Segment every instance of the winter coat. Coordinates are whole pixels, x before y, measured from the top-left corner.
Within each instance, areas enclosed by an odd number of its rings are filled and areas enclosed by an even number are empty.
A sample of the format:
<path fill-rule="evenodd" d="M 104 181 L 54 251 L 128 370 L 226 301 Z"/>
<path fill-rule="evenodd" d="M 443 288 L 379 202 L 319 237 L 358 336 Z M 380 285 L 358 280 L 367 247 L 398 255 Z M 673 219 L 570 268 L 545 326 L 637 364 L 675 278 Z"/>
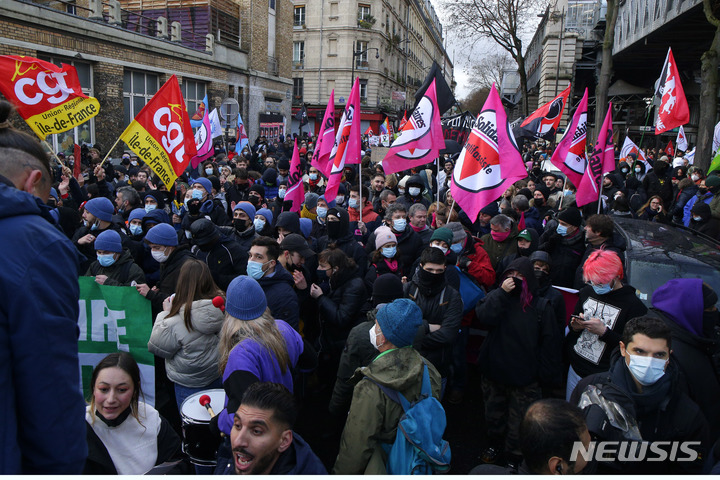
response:
<path fill-rule="evenodd" d="M 373 209 L 372 203 L 364 199 L 364 205 L 362 211 L 362 221 L 366 223 L 377 221 L 378 215 Z M 348 209 L 349 218 L 350 222 L 356 222 L 360 220 L 359 210 L 351 208 Z"/>
<path fill-rule="evenodd" d="M 78 240 L 88 234 L 92 234 L 96 238 L 101 233 L 107 230 L 114 230 L 120 235 L 122 247 L 125 249 L 129 249 L 136 250 L 137 248 L 132 241 L 123 231 L 119 225 L 115 224 L 111 224 L 105 229 L 91 230 L 91 227 L 84 226 L 84 225 L 78 228 L 72 238 L 73 243 L 77 249 L 85 258 L 81 265 L 81 271 L 85 271 L 89 268 L 93 261 L 97 261 L 97 255 L 94 246 L 94 242 L 79 245 Z"/>
<path fill-rule="evenodd" d="M 382 445 L 394 443 L 399 420 L 403 413 L 402 407 L 387 397 L 377 384 L 399 391 L 411 403 L 417 400 L 421 391 L 424 367 L 427 363 L 434 398 L 439 398 L 441 379 L 436 369 L 411 347 L 405 347 L 384 352 L 376 357 L 368 366 L 358 369 L 351 380 L 355 385 L 350 409 L 341 440 L 339 453 L 332 473 L 346 475 L 385 475 L 387 458 Z"/>
<path fill-rule="evenodd" d="M 363 280 L 359 275 L 358 268 L 348 271 L 340 271 L 331 277 L 329 292 L 320 296 L 317 301 L 321 321 L 323 325 L 323 336 L 324 342 L 331 351 L 340 351 L 344 346 L 350 331 L 360 320 L 360 310 L 368 296 Z"/>
<path fill-rule="evenodd" d="M 412 276 L 412 271 L 411 267 L 427 245 L 423 244 L 420 236 L 408 225 L 401 234 L 395 234 L 397 239 L 397 251 L 396 258 L 401 266 L 401 272 L 403 276 Z M 369 256 L 375 249 L 375 231 L 369 235 L 365 248 Z"/>
<path fill-rule="evenodd" d="M 489 255 L 493 269 L 497 270 L 498 262 L 505 256 L 512 254 L 517 253 L 517 241 L 518 229 L 515 223 L 513 222 L 509 235 L 503 242 L 499 243 L 493 239 L 491 234 L 486 234 L 482 236 L 480 240 L 483 242 L 483 247 Z"/>
<path fill-rule="evenodd" d="M 328 248 L 329 244 L 333 243 L 349 257 L 354 260 L 358 269 L 360 275 L 364 276 L 368 267 L 368 255 L 361 245 L 356 240 L 353 233 L 351 232 L 336 240 L 332 240 L 326 235 L 317 240 L 317 254 Z"/>
<path fill-rule="evenodd" d="M 665 211 L 655 212 L 648 206 L 638 215 L 637 219 L 643 220 L 666 224 L 671 224 L 671 219 Z"/>
<path fill-rule="evenodd" d="M 393 271 L 388 264 L 388 260 L 383 257 L 377 262 L 371 264 L 364 278 L 365 285 L 368 292 L 372 292 L 373 286 L 377 278 L 381 275 L 390 273 L 395 275 L 401 280 L 402 272 L 401 264 L 396 260 L 397 269 Z M 395 258 L 397 259 L 397 254 Z"/>
<path fill-rule="evenodd" d="M 246 274 L 247 263 L 248 259 L 248 251 L 243 250 L 238 243 L 232 238 L 223 236 L 212 248 L 210 251 L 205 252 L 194 246 L 192 250 L 196 257 L 207 264 L 215 282 L 223 291 L 227 289 L 232 280 L 238 276 Z"/>
<path fill-rule="evenodd" d="M 583 377 L 608 370 L 612 351 L 619 345 L 625 325 L 629 320 L 647 314 L 647 309 L 640 299 L 635 295 L 635 288 L 629 285 L 623 286 L 604 295 L 597 295 L 589 285 L 580 290 L 574 314 L 583 313 L 585 320 L 593 317 L 600 318 L 608 328 L 604 334 L 599 336 L 584 329 L 577 332 L 571 329 L 566 338 L 567 345 L 570 350 L 570 362 L 573 369 L 579 376 Z"/>
<path fill-rule="evenodd" d="M 244 232 L 239 232 L 232 226 L 219 227 L 221 234 L 228 236 L 236 241 L 242 251 L 249 252 L 253 241 L 259 236 L 255 230 L 252 219 L 248 222 L 249 226 Z"/>
<path fill-rule="evenodd" d="M 58 227 L 54 225 L 48 209 L 37 197 L 8 185 L 9 181 L 0 176 L 0 249 L 3 267 L 0 271 L 0 384 L 0 404 L 3 408 L 4 417 L 0 424 L 0 474 L 77 474 L 81 472 L 87 456 L 84 415 L 85 402 L 79 389 L 78 346 L 79 287 L 77 279 L 80 272 L 81 255 Z"/>
<path fill-rule="evenodd" d="M 684 208 L 688 201 L 692 198 L 696 196 L 698 191 L 698 186 L 693 184 L 681 190 L 677 196 L 674 204 L 671 211 L 672 217 L 679 223 L 681 223 L 679 219 L 683 217 Z"/>
<path fill-rule="evenodd" d="M 257 281 L 265 293 L 270 310 L 274 318 L 280 319 L 285 321 L 297 331 L 299 331 L 299 317 L 300 311 L 298 297 L 294 288 L 295 285 L 293 276 L 279 263 L 276 263 L 274 274 L 270 276 L 265 275 Z"/>
<path fill-rule="evenodd" d="M 435 295 L 425 295 L 419 285 L 419 279 L 417 271 L 411 281 L 404 285 L 404 290 L 406 297 L 410 298 L 419 306 L 423 313 L 423 321 L 427 325 L 426 334 L 419 349 L 419 353 L 433 364 L 444 377 L 448 376 L 452 358 L 452 350 L 461 324 L 463 312 L 463 303 L 459 292 L 454 288 L 446 283 L 444 287 L 437 287 Z M 429 325 L 440 325 L 440 329 L 430 333 Z"/>
<path fill-rule="evenodd" d="M 181 268 L 185 261 L 191 258 L 194 258 L 188 246 L 184 245 L 179 245 L 169 256 L 167 260 L 161 264 L 159 280 L 156 286 L 157 290 L 151 290 L 147 293 L 146 298 L 151 301 L 153 316 L 154 319 L 163 309 L 163 303 L 165 299 L 176 291 L 176 287 Z"/>
<path fill-rule="evenodd" d="M 574 235 L 564 237 L 556 233 L 556 227 L 551 230 L 549 227 L 541 237 L 539 250 L 546 251 L 550 256 L 553 263 L 550 272 L 552 284 L 564 287 L 573 288 L 576 269 L 581 266 L 581 261 L 586 250 L 584 230 L 580 227 Z"/>
<path fill-rule="evenodd" d="M 277 460 L 268 475 L 327 475 L 327 470 L 310 446 L 298 433 L 293 431 L 292 442 L 288 448 L 280 454 Z M 215 475 L 236 475 L 233 461 L 221 467 L 221 471 L 215 470 Z"/>
<path fill-rule="evenodd" d="M 520 258 L 510 264 L 502 275 L 504 276 L 511 270 L 517 270 L 524 275 L 530 292 L 534 292 L 532 302 L 523 311 L 519 295 L 507 292 L 500 287 L 493 290 L 476 306 L 475 313 L 482 325 L 488 328 L 489 332 L 480 349 L 478 364 L 482 372 L 488 379 L 502 384 L 523 387 L 536 383 L 547 385 L 558 385 L 562 380 L 561 353 L 562 338 L 556 323 L 554 310 L 550 302 L 540 300 L 537 294 L 537 282 L 531 270 L 532 266 L 528 259 Z"/>
<path fill-rule="evenodd" d="M 104 285 L 109 286 L 130 286 L 133 280 L 139 284 L 145 283 L 145 275 L 142 269 L 134 263 L 134 259 L 128 250 L 123 250 L 117 261 L 108 267 L 102 267 L 96 259 L 86 271 L 85 276 L 90 276 L 105 275 L 109 278 L 105 279 Z"/>
<path fill-rule="evenodd" d="M 148 350 L 155 355 L 166 359 L 165 365 L 168 378 L 173 382 L 185 387 L 196 388 L 207 386 L 219 377 L 218 368 L 219 351 L 218 353 L 219 333 L 224 320 L 224 313 L 212 304 L 211 299 L 201 299 L 192 302 L 191 317 L 192 332 L 187 330 L 184 319 L 185 307 L 181 307 L 178 314 L 168 318 L 169 311 L 162 311 L 156 318 L 148 344 Z"/>
<path fill-rule="evenodd" d="M 544 229 L 542 221 L 543 221 L 538 210 L 534 207 L 530 207 L 525 213 L 524 211 L 525 227 L 528 228 L 532 228 L 540 235 L 542 234 Z M 562 194 L 562 192 L 559 193 Z"/>
<path fill-rule="evenodd" d="M 463 272 L 468 274 L 476 280 L 478 284 L 488 289 L 495 283 L 495 271 L 492 266 L 489 256 L 483 247 L 483 242 L 479 239 L 472 237 L 468 237 L 465 246 L 458 261 L 462 263 L 462 257 L 466 257 L 471 261 L 465 270 L 463 268 Z"/>
<path fill-rule="evenodd" d="M 225 207 L 220 199 L 208 199 L 200 206 L 200 215 L 203 217 L 208 218 L 216 225 L 221 226 L 230 224 L 230 217 L 229 217 Z"/>
<path fill-rule="evenodd" d="M 683 224 L 688 227 L 692 219 L 692 215 L 691 211 L 694 204 L 698 201 L 702 201 L 706 203 L 706 204 L 710 204 L 713 198 L 713 194 L 707 191 L 704 195 L 699 193 L 688 200 L 683 209 Z"/>

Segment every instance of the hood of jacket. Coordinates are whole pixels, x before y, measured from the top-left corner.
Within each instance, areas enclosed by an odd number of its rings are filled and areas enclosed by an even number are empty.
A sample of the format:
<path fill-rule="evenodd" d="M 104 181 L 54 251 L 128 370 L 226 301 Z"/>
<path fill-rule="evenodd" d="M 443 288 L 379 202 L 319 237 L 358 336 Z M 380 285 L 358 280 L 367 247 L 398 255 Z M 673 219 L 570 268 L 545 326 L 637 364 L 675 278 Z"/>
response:
<path fill-rule="evenodd" d="M 656 289 L 652 296 L 652 306 L 664 313 L 673 321 L 689 332 L 699 336 L 703 336 L 703 308 L 702 279 L 692 278 L 681 278 L 670 280 Z"/>
<path fill-rule="evenodd" d="M 376 357 L 368 366 L 358 369 L 353 377 L 354 381 L 358 381 L 364 376 L 384 386 L 401 392 L 413 388 L 422 377 L 423 371 L 423 363 L 420 355 L 413 347 L 405 347 L 397 349 L 378 358 Z"/>
<path fill-rule="evenodd" d="M 283 212 L 278 216 L 275 227 L 277 228 L 282 227 L 294 233 L 302 235 L 300 227 L 300 218 L 297 213 L 293 212 Z"/>
<path fill-rule="evenodd" d="M 528 289 L 533 293 L 540 287 L 534 274 L 534 268 L 528 257 L 518 257 L 514 260 L 513 260 L 503 272 L 501 278 L 505 277 L 506 274 L 511 271 L 516 271 L 523 275 L 528 285 Z"/>
<path fill-rule="evenodd" d="M 193 300 L 191 314 L 191 322 L 193 329 L 202 334 L 215 334 L 220 331 L 225 317 L 224 313 L 218 308 L 213 305 L 211 299 Z M 180 318 L 184 320 L 185 307 L 181 307 L 179 311 Z"/>
<path fill-rule="evenodd" d="M 50 208 L 42 202 L 39 198 L 0 182 L 0 219 L 26 215 L 39 215 L 55 226 L 55 222 L 50 213 Z"/>

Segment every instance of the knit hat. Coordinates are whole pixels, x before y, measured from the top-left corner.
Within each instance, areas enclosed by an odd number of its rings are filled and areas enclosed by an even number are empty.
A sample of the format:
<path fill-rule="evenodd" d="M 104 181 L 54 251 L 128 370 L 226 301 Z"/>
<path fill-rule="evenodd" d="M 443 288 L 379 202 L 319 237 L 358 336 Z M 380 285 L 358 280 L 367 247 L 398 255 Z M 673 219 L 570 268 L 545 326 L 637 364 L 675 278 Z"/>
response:
<path fill-rule="evenodd" d="M 264 217 L 265 218 L 268 225 L 272 225 L 273 219 L 274 218 L 272 213 L 270 209 L 264 208 L 260 208 L 262 209 L 257 210 L 256 215 L 260 215 Z"/>
<path fill-rule="evenodd" d="M 264 292 L 256 280 L 247 276 L 237 276 L 230 284 L 227 289 L 226 296 L 225 309 L 226 313 L 240 320 L 254 320 L 262 316 L 267 307 L 267 300 Z"/>
<path fill-rule="evenodd" d="M 709 175 L 706 180 L 705 182 L 707 187 L 713 187 L 720 186 L 720 175 Z"/>
<path fill-rule="evenodd" d="M 110 222 L 115 210 L 112 201 L 105 197 L 95 197 L 85 203 L 85 209 L 90 213 L 102 221 Z"/>
<path fill-rule="evenodd" d="M 113 230 L 106 230 L 101 233 L 97 236 L 95 240 L 94 245 L 95 250 L 100 250 L 118 253 L 121 253 L 123 250 L 119 233 Z"/>
<path fill-rule="evenodd" d="M 218 177 L 214 175 L 211 176 L 207 178 L 210 182 L 212 186 L 216 191 L 216 192 L 220 192 L 221 188 L 221 183 Z"/>
<path fill-rule="evenodd" d="M 262 176 L 262 180 L 264 184 L 275 184 L 275 183 L 277 179 L 277 171 L 273 168 L 267 168 L 264 172 Z"/>
<path fill-rule="evenodd" d="M 130 222 L 137 219 L 142 220 L 145 215 L 146 215 L 146 211 L 142 208 L 136 208 L 131 211 L 128 218 L 128 222 Z"/>
<path fill-rule="evenodd" d="M 450 222 L 445 225 L 445 228 L 449 229 L 453 234 L 453 236 L 451 244 L 458 243 L 465 240 L 467 234 L 463 228 L 462 224 L 458 222 Z"/>
<path fill-rule="evenodd" d="M 400 348 L 412 345 L 413 341 L 422 322 L 422 311 L 411 299 L 401 298 L 382 306 L 377 313 L 376 318 L 382 332 L 386 339 L 395 346 Z"/>
<path fill-rule="evenodd" d="M 699 201 L 694 204 L 691 209 L 691 214 L 697 215 L 701 217 L 705 220 L 711 217 L 711 209 L 709 205 L 705 202 Z"/>
<path fill-rule="evenodd" d="M 481 213 L 488 215 L 493 216 L 493 217 L 499 214 L 499 208 L 497 203 L 493 201 L 489 204 L 481 209 L 480 212 Z"/>
<path fill-rule="evenodd" d="M 165 201 L 163 196 L 160 192 L 156 190 L 151 190 L 153 191 L 146 192 L 144 196 L 143 197 L 143 202 L 149 197 L 153 198 L 157 204 L 157 208 L 163 209 L 165 206 Z"/>
<path fill-rule="evenodd" d="M 309 192 L 305 194 L 305 198 L 304 202 L 307 209 L 310 210 L 316 207 L 319 196 L 318 194 L 310 192 Z"/>
<path fill-rule="evenodd" d="M 402 281 L 397 275 L 391 273 L 387 273 L 377 277 L 373 284 L 372 295 L 372 302 L 375 306 L 384 303 L 389 303 L 397 299 L 404 297 L 404 293 Z"/>
<path fill-rule="evenodd" d="M 218 239 L 220 237 L 220 233 L 216 225 L 206 218 L 201 218 L 192 223 L 190 229 L 194 243 L 199 246 L 207 245 Z"/>
<path fill-rule="evenodd" d="M 312 220 L 308 218 L 301 218 L 299 219 L 300 225 L 300 229 L 302 234 L 305 238 L 309 238 L 311 234 L 312 228 Z"/>
<path fill-rule="evenodd" d="M 255 192 L 260 194 L 263 199 L 265 198 L 265 190 L 264 186 L 257 183 L 254 184 L 249 188 L 248 192 Z"/>
<path fill-rule="evenodd" d="M 57 192 L 55 188 L 51 188 L 50 192 L 50 196 L 54 198 L 55 198 L 56 201 L 59 201 L 59 197 Z"/>
<path fill-rule="evenodd" d="M 290 168 L 290 162 L 287 158 L 283 158 L 278 161 L 278 169 L 287 170 L 291 169 Z"/>
<path fill-rule="evenodd" d="M 326 202 L 328 208 L 334 208 L 336 205 L 336 201 L 334 198 L 332 201 L 328 202 L 325 196 L 326 195 L 322 195 L 318 198 Z"/>
<path fill-rule="evenodd" d="M 437 240 L 445 242 L 449 246 L 453 244 L 453 233 L 448 227 L 442 227 L 435 230 L 430 238 L 430 242 Z"/>
<path fill-rule="evenodd" d="M 538 184 L 536 187 L 535 191 L 540 191 L 545 199 L 546 201 L 550 195 L 550 189 L 546 187 L 546 186 L 542 184 Z"/>
<path fill-rule="evenodd" d="M 579 228 L 582 222 L 582 217 L 581 213 L 579 209 L 575 207 L 569 207 L 564 209 L 558 214 L 557 218 L 568 224 Z"/>
<path fill-rule="evenodd" d="M 161 223 L 150 229 L 145 237 L 145 241 L 149 243 L 165 246 L 177 246 L 178 242 L 177 233 L 171 225 L 165 223 Z"/>
<path fill-rule="evenodd" d="M 375 230 L 375 248 L 379 249 L 389 242 L 393 242 L 397 243 L 397 237 L 393 234 L 389 226 L 382 225 Z"/>
<path fill-rule="evenodd" d="M 524 239 L 528 241 L 532 241 L 532 237 L 528 229 L 526 228 L 519 233 L 517 237 L 518 239 L 520 238 Z"/>
<path fill-rule="evenodd" d="M 211 194 L 212 190 L 212 183 L 208 178 L 202 177 L 200 177 L 192 181 L 191 185 L 193 185 L 197 183 L 201 184 L 208 194 Z"/>
<path fill-rule="evenodd" d="M 243 211 L 247 214 L 251 221 L 255 218 L 256 212 L 256 208 L 249 202 L 245 201 L 241 201 L 235 206 L 233 210 L 241 209 Z"/>

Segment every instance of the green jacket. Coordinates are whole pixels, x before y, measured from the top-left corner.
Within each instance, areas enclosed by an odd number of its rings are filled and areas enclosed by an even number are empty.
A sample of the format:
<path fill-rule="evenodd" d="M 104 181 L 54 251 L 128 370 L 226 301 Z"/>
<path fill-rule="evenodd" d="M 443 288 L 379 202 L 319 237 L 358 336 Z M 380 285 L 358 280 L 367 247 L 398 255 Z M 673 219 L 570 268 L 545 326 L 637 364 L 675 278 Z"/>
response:
<path fill-rule="evenodd" d="M 357 382 L 354 389 L 352 402 L 345 427 L 342 436 L 339 453 L 332 474 L 355 474 L 386 475 L 386 455 L 382 447 L 382 443 L 389 444 L 394 443 L 398 422 L 403 413 L 402 407 L 387 397 L 373 381 L 402 393 L 409 402 L 416 401 L 420 394 L 423 372 L 423 361 L 428 365 L 433 394 L 439 400 L 441 385 L 441 377 L 436 369 L 411 347 L 407 347 L 388 351 L 379 355 L 368 366 L 357 369 L 351 381 Z"/>
<path fill-rule="evenodd" d="M 519 233 L 516 223 L 513 222 L 509 235 L 506 240 L 501 243 L 496 242 L 492 237 L 490 233 L 486 234 L 481 237 L 482 245 L 488 254 L 489 257 L 492 264 L 493 269 L 497 269 L 499 261 L 506 256 L 517 253 L 517 237 Z"/>
<path fill-rule="evenodd" d="M 709 205 L 711 210 L 711 214 L 712 218 L 720 219 L 720 194 L 715 194 L 712 199 Z"/>

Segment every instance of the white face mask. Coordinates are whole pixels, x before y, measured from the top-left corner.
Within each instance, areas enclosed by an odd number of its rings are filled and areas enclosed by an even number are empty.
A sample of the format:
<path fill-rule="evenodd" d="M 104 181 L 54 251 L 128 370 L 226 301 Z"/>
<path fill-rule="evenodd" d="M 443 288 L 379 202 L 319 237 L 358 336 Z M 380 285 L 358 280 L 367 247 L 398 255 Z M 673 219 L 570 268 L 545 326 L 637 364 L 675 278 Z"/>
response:
<path fill-rule="evenodd" d="M 169 256 L 165 254 L 165 251 L 157 251 L 153 250 L 151 253 L 152 257 L 159 263 L 163 263 L 166 262 Z"/>
<path fill-rule="evenodd" d="M 440 246 L 440 245 L 433 244 L 429 246 L 439 249 L 444 253 L 442 254 L 447 254 L 448 250 L 448 248 Z"/>
<path fill-rule="evenodd" d="M 369 331 L 370 341 L 373 346 L 376 350 L 380 350 L 379 349 L 384 343 L 380 345 L 377 344 L 377 334 L 375 330 L 375 325 L 373 324 Z"/>

